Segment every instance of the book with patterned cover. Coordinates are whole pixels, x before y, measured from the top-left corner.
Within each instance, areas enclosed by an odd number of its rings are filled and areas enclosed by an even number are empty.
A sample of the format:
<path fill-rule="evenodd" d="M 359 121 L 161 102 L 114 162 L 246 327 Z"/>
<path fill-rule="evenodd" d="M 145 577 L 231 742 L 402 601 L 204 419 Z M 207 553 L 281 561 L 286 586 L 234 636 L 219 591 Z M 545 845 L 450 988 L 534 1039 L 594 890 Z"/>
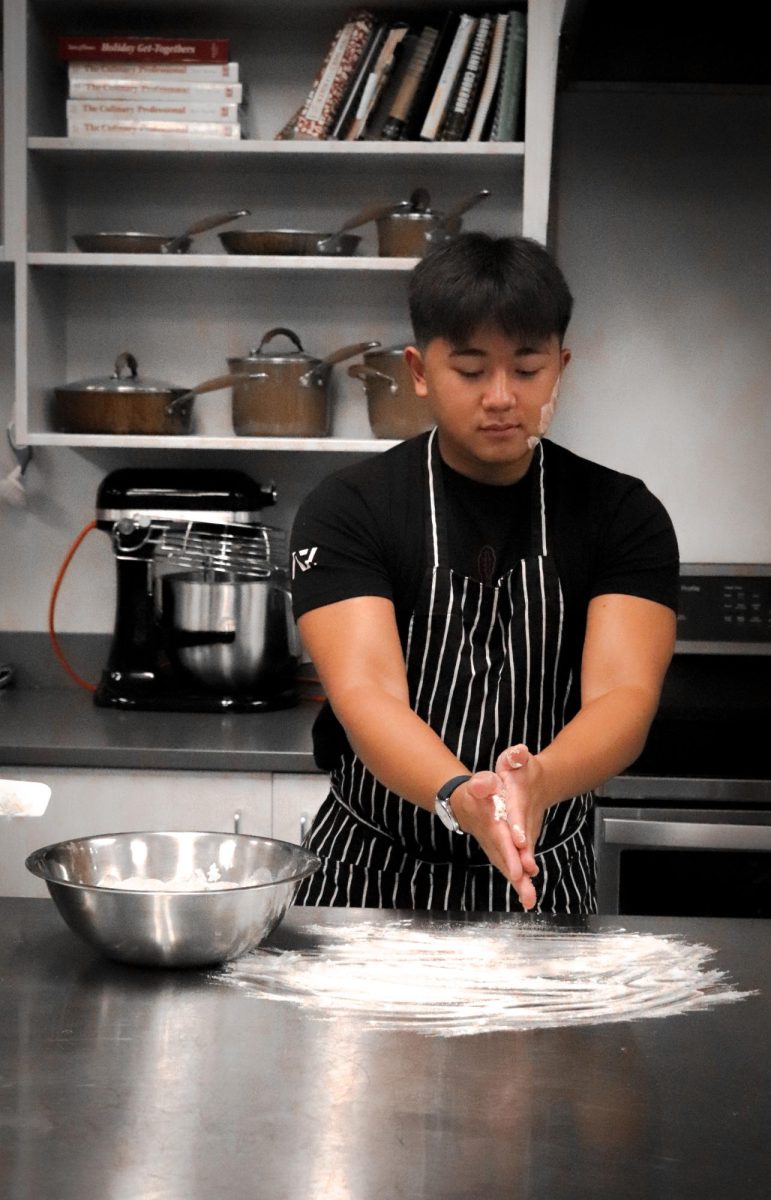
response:
<path fill-rule="evenodd" d="M 352 84 L 376 23 L 374 15 L 367 10 L 357 10 L 351 13 L 334 37 L 295 125 L 294 136 L 299 139 L 324 139 L 328 136 L 348 89 Z"/>

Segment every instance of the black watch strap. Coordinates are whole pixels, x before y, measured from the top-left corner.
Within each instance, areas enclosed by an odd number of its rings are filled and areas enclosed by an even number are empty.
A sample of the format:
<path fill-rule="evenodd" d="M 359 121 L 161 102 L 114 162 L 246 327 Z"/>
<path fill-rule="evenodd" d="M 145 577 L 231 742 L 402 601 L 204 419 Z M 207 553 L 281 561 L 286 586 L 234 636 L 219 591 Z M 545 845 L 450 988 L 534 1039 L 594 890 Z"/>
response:
<path fill-rule="evenodd" d="M 467 773 L 452 778 L 439 788 L 434 801 L 434 813 L 451 833 L 459 833 L 463 832 L 452 810 L 450 803 L 450 797 L 461 784 L 471 778 Z"/>
<path fill-rule="evenodd" d="M 453 777 L 440 787 L 437 793 L 437 799 L 441 802 L 446 803 L 454 791 L 463 783 L 470 779 L 472 775 L 466 774 L 462 774 Z"/>

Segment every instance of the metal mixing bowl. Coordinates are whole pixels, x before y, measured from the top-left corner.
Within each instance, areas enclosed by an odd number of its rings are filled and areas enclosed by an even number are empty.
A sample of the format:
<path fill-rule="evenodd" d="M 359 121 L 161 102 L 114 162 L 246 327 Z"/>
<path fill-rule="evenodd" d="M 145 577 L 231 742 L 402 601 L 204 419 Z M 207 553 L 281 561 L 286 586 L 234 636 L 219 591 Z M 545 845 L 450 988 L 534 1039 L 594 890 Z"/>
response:
<path fill-rule="evenodd" d="M 160 831 L 119 833 L 68 840 L 35 850 L 26 860 L 26 868 L 44 881 L 61 915 L 73 931 L 109 957 L 134 964 L 168 967 L 198 966 L 222 962 L 240 956 L 263 941 L 282 919 L 301 880 L 319 868 L 318 857 L 291 843 L 241 834 Z M 130 890 L 119 884 L 129 880 Z"/>

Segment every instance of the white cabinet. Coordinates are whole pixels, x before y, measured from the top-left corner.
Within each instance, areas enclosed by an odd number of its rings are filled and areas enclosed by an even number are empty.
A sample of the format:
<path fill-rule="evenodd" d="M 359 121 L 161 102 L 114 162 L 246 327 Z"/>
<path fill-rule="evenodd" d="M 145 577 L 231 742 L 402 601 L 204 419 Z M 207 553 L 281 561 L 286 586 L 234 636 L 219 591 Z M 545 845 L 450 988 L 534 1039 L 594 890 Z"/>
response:
<path fill-rule="evenodd" d="M 318 773 L 277 774 L 273 776 L 273 821 L 272 836 L 278 839 L 298 843 L 302 842 L 316 813 L 328 794 L 329 790 L 329 781 L 327 775 Z"/>
<path fill-rule="evenodd" d="M 162 829 L 232 831 L 238 814 L 240 832 L 271 837 L 272 825 L 272 786 L 270 773 L 143 771 L 12 768 L 4 768 L 5 778 L 37 780 L 48 783 L 53 792 L 46 812 L 41 818 L 0 818 L 0 895 L 47 896 L 46 886 L 27 871 L 23 861 L 34 849 L 61 840 L 104 833 Z"/>
<path fill-rule="evenodd" d="M 3 777 L 46 782 L 53 790 L 46 813 L 40 818 L 0 818 L 0 896 L 47 896 L 45 885 L 26 871 L 25 857 L 41 846 L 69 838 L 107 833 L 160 829 L 232 831 L 300 843 L 328 792 L 328 776 L 320 773 L 258 773 L 215 771 L 166 771 L 53 768 L 3 767 Z"/>
<path fill-rule="evenodd" d="M 227 356 L 244 354 L 274 325 L 288 326 L 299 332 L 307 351 L 320 357 L 347 343 L 373 339 L 387 345 L 407 341 L 406 280 L 414 260 L 377 257 L 374 226 L 363 227 L 360 254 L 341 259 L 244 257 L 225 254 L 214 230 L 200 237 L 186 256 L 91 254 L 75 250 L 72 237 L 76 232 L 139 228 L 172 235 L 207 213 L 249 208 L 251 228 L 292 227 L 329 230 L 369 202 L 396 203 L 422 184 L 440 209 L 485 186 L 493 195 L 472 214 L 474 227 L 546 238 L 554 97 L 559 31 L 566 0 L 534 0 L 529 8 L 525 143 L 399 143 L 275 142 L 274 136 L 300 105 L 347 6 L 335 0 L 185 0 L 163 0 L 139 10 L 121 0 L 3 0 L 6 98 L 5 191 L 5 256 L 15 263 L 16 395 L 18 442 L 26 444 L 207 449 L 378 450 L 389 444 L 371 436 L 361 386 L 340 366 L 333 372 L 333 436 L 320 439 L 235 437 L 232 429 L 228 391 L 197 398 L 193 433 L 172 438 L 69 434 L 52 432 L 47 408 L 55 385 L 110 373 L 118 352 L 131 350 L 144 374 L 188 387 L 224 371 Z M 65 137 L 66 69 L 56 60 L 55 36 L 64 32 L 134 32 L 140 11 L 142 31 L 228 37 L 248 92 L 247 138 L 239 142 L 190 144 L 183 150 L 162 142 L 83 141 Z M 372 8 L 415 15 L 418 5 L 375 0 Z M 450 7 L 434 0 L 419 7 L 422 20 Z M 484 12 L 481 0 L 464 7 Z"/>

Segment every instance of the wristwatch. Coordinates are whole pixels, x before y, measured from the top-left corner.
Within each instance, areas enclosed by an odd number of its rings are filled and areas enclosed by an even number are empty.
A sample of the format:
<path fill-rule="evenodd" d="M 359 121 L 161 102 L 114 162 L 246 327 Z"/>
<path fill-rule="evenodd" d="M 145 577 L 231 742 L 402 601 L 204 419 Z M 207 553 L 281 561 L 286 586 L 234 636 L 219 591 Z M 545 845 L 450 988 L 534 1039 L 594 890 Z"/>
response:
<path fill-rule="evenodd" d="M 456 819 L 450 805 L 450 796 L 464 782 L 471 778 L 467 773 L 452 778 L 439 789 L 434 800 L 434 813 L 450 831 L 456 833 L 462 832 L 461 828 Z"/>

